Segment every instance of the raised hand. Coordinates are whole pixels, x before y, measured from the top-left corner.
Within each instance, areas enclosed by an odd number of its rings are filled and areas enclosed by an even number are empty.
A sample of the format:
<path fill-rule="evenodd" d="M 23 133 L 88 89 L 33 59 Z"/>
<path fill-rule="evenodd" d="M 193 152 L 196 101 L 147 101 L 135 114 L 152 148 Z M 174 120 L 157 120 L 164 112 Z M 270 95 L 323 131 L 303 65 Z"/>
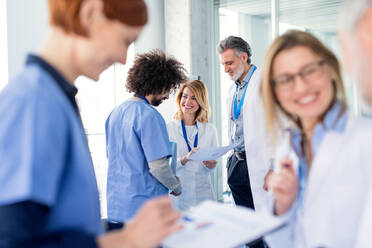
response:
<path fill-rule="evenodd" d="M 292 160 L 286 159 L 281 160 L 280 164 L 281 168 L 280 172 L 273 172 L 268 178 L 268 188 L 272 191 L 275 198 L 275 214 L 279 215 L 283 214 L 289 210 L 294 202 L 297 196 L 298 190 L 298 179 L 296 174 L 294 170 Z"/>

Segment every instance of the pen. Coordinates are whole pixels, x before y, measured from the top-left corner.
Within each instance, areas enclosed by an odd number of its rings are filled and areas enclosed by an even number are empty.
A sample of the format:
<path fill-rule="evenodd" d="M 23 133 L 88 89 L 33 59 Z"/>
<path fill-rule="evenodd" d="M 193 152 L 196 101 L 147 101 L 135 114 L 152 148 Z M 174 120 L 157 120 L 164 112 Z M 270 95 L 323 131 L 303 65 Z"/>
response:
<path fill-rule="evenodd" d="M 182 219 L 187 222 L 192 222 L 195 221 L 191 218 L 187 216 L 182 216 Z"/>
<path fill-rule="evenodd" d="M 194 219 L 187 216 L 182 216 L 182 220 L 189 223 L 194 223 L 190 225 L 192 226 L 187 225 L 191 228 L 194 229 L 203 229 L 211 225 L 213 223 L 209 221 L 199 222 L 201 223 L 195 223 L 195 220 Z"/>

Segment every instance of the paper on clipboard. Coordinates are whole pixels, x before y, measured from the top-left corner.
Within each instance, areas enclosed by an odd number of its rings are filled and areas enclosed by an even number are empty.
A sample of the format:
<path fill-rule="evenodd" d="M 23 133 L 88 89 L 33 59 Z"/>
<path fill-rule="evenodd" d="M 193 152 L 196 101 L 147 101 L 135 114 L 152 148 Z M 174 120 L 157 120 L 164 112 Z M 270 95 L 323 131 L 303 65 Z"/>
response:
<path fill-rule="evenodd" d="M 191 210 L 187 214 L 187 221 L 183 221 L 184 227 L 183 229 L 173 234 L 163 241 L 163 245 L 168 248 L 187 248 L 204 247 L 225 248 L 234 247 L 251 242 L 285 225 L 284 221 L 267 213 L 258 213 L 252 210 L 246 208 L 210 201 L 206 201 Z"/>
<path fill-rule="evenodd" d="M 189 157 L 190 160 L 206 161 L 207 160 L 215 160 L 222 156 L 237 146 L 237 144 L 231 144 L 233 145 L 219 147 L 215 147 L 201 148 Z"/>

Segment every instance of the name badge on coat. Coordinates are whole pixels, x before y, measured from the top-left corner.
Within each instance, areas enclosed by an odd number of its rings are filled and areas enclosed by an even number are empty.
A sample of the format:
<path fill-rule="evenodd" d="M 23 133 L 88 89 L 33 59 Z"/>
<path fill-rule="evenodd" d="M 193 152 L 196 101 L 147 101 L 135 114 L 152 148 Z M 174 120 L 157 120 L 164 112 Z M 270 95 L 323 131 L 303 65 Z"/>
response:
<path fill-rule="evenodd" d="M 237 127 L 237 123 L 234 119 L 233 121 L 232 132 L 232 139 L 234 140 L 236 135 Z"/>

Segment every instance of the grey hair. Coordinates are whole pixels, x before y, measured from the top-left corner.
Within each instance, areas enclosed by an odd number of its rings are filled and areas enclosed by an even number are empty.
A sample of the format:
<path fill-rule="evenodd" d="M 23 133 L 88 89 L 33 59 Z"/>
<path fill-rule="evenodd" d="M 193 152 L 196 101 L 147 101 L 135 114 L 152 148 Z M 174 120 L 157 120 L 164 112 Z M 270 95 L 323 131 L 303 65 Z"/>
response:
<path fill-rule="evenodd" d="M 340 11 L 339 22 L 340 26 L 340 30 L 344 30 L 348 32 L 352 32 L 355 28 L 363 15 L 366 8 L 371 7 L 372 7 L 372 0 L 345 0 L 342 5 Z"/>
<path fill-rule="evenodd" d="M 251 58 L 252 54 L 250 45 L 244 40 L 240 37 L 232 36 L 230 36 L 226 38 L 219 42 L 216 49 L 219 54 L 221 54 L 228 49 L 232 49 L 234 52 L 236 56 L 240 57 L 243 53 L 247 53 L 248 57 L 247 59 L 247 63 L 250 64 L 251 62 Z"/>

